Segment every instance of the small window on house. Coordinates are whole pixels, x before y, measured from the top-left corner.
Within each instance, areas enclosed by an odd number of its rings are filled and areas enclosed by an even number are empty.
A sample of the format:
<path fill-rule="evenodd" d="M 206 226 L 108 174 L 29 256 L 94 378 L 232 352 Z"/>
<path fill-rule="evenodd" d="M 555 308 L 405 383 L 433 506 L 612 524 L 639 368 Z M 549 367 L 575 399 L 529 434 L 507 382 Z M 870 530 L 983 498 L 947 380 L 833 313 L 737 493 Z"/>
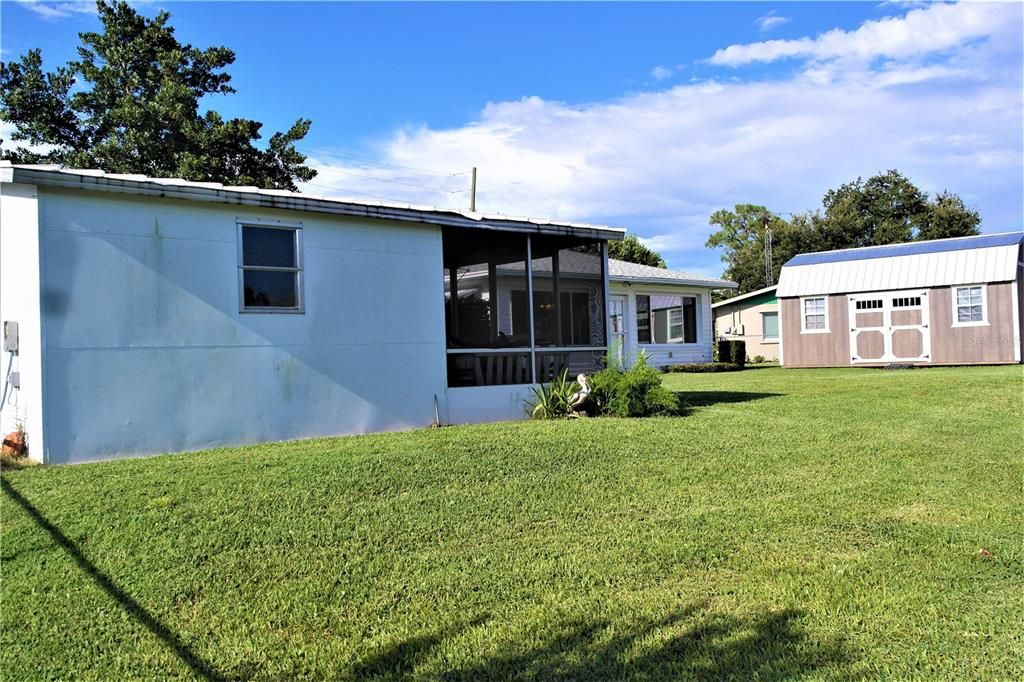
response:
<path fill-rule="evenodd" d="M 967 287 L 956 287 L 954 304 L 955 310 L 955 324 L 981 324 L 985 323 L 984 294 L 982 286 L 971 286 Z"/>
<path fill-rule="evenodd" d="M 778 312 L 770 312 L 768 313 L 762 313 L 762 341 L 778 341 L 779 334 L 778 329 Z"/>
<path fill-rule="evenodd" d="M 921 303 L 921 299 L 920 295 L 915 297 L 900 297 L 892 299 L 892 304 L 893 308 L 920 307 Z"/>
<path fill-rule="evenodd" d="M 240 257 L 239 264 L 242 310 L 254 312 L 302 312 L 301 278 L 301 229 L 297 227 L 287 227 L 256 225 L 239 225 Z"/>
<path fill-rule="evenodd" d="M 803 299 L 803 314 L 802 319 L 803 327 L 803 331 L 820 332 L 827 332 L 826 298 L 822 297 L 815 297 Z"/>
<path fill-rule="evenodd" d="M 860 300 L 856 301 L 856 310 L 870 310 L 882 308 L 883 301 L 879 299 L 873 300 Z"/>
<path fill-rule="evenodd" d="M 637 343 L 641 345 L 679 343 L 692 344 L 697 343 L 697 297 L 655 294 L 637 294 L 635 298 L 636 304 Z"/>

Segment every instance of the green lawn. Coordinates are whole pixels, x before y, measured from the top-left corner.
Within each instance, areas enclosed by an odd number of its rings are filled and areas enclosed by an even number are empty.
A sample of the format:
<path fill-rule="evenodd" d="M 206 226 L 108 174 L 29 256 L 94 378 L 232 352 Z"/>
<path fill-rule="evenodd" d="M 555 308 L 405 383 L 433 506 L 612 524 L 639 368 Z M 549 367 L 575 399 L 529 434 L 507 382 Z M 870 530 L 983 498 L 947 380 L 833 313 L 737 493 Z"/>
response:
<path fill-rule="evenodd" d="M 1024 400 L 1020 366 L 899 371 L 754 369 L 738 373 L 668 375 L 665 382 L 686 397 L 691 409 L 683 417 L 637 420 L 598 419 L 443 428 L 402 434 L 318 440 L 90 465 L 5 471 L 3 478 L 0 675 L 7 679 L 73 678 L 116 679 L 191 675 L 210 678 L 507 678 L 582 679 L 914 677 L 1024 679 Z"/>

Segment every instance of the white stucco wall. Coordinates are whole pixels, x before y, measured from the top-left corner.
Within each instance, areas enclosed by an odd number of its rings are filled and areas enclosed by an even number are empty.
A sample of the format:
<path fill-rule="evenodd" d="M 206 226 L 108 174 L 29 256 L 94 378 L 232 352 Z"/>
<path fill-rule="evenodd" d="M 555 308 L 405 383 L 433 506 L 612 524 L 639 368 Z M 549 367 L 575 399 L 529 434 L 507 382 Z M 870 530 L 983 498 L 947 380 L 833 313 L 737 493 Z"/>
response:
<path fill-rule="evenodd" d="M 0 437 L 14 431 L 20 422 L 26 430 L 30 457 L 42 462 L 45 449 L 42 385 L 43 381 L 43 355 L 40 292 L 40 249 L 37 191 L 35 186 L 0 182 L 0 321 L 17 321 L 19 328 L 20 351 L 13 357 L 7 353 L 0 354 L 0 391 L 8 369 L 20 373 L 20 389 L 8 388 L 7 400 L 0 406 Z"/>
<path fill-rule="evenodd" d="M 713 357 L 712 317 L 710 304 L 710 291 L 704 288 L 668 285 L 630 284 L 612 281 L 609 290 L 610 295 L 622 295 L 626 297 L 625 328 L 625 339 L 624 350 L 627 362 L 632 362 L 641 347 L 647 354 L 651 365 L 657 367 L 676 364 L 685 364 L 711 362 Z M 637 342 L 636 297 L 638 295 L 659 295 L 697 296 L 697 344 L 674 343 L 670 344 L 645 344 L 641 346 Z"/>
<path fill-rule="evenodd" d="M 444 324 L 440 230 L 436 227 L 271 210 L 40 188 L 40 212 L 45 256 L 43 274 L 47 369 L 45 381 L 49 460 L 55 463 L 325 435 L 424 427 L 433 422 L 435 394 L 445 411 Z M 304 314 L 239 313 L 236 223 L 238 219 L 277 219 L 303 223 Z"/>
<path fill-rule="evenodd" d="M 455 425 L 460 424 L 523 420 L 528 417 L 527 407 L 536 399 L 531 385 L 500 385 L 496 386 L 464 387 L 448 389 L 448 403 L 447 423 Z"/>

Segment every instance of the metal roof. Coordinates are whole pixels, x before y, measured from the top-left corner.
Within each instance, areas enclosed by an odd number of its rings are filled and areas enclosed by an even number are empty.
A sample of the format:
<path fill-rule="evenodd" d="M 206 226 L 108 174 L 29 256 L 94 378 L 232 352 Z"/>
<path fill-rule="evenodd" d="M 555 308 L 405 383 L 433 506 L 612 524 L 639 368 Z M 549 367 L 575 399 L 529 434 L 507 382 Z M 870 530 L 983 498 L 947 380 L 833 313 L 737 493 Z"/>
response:
<path fill-rule="evenodd" d="M 736 288 L 738 284 L 721 279 L 704 277 L 697 274 L 647 266 L 609 258 L 608 263 L 608 277 L 611 282 L 620 282 L 678 285 L 713 288 Z M 566 276 L 578 275 L 597 276 L 600 272 L 600 264 L 595 262 L 593 257 L 579 255 L 571 251 L 560 253 L 559 274 Z M 553 267 L 550 259 L 541 259 L 533 261 L 531 269 L 535 275 L 550 276 Z M 515 274 L 521 276 L 525 269 L 525 262 L 501 264 L 497 269 L 500 274 L 506 275 Z M 481 265 L 471 268 L 470 278 L 487 276 L 487 268 Z"/>
<path fill-rule="evenodd" d="M 786 263 L 781 272 L 777 292 L 777 297 L 783 297 L 896 290 L 902 289 L 1009 281 L 1016 279 L 1021 245 L 1024 240 L 1024 233 L 997 234 L 828 252 L 797 256 Z"/>
<path fill-rule="evenodd" d="M 55 165 L 16 165 L 0 160 L 0 183 L 23 183 L 75 189 L 260 207 L 432 224 L 441 226 L 579 236 L 615 240 L 623 239 L 625 229 L 591 224 L 472 212 L 463 210 L 312 194 L 247 186 L 227 186 L 220 183 L 187 181 L 179 178 L 157 178 L 131 174 L 115 174 L 93 169 L 70 169 Z"/>
<path fill-rule="evenodd" d="M 763 288 L 735 296 L 718 302 L 713 304 L 712 307 L 713 308 L 743 301 L 747 299 L 767 293 L 775 291 L 778 285 L 774 285 Z"/>
<path fill-rule="evenodd" d="M 609 280 L 619 282 L 660 284 L 685 284 L 702 287 L 719 288 L 738 288 L 736 283 L 722 279 L 705 277 L 697 274 L 644 265 L 613 259 L 609 259 Z"/>
<path fill-rule="evenodd" d="M 931 253 L 939 253 L 1020 244 L 1024 238 L 1024 233 L 1016 232 L 962 237 L 859 248 L 801 254 L 790 259 L 785 265 L 796 266 L 883 258 Z"/>

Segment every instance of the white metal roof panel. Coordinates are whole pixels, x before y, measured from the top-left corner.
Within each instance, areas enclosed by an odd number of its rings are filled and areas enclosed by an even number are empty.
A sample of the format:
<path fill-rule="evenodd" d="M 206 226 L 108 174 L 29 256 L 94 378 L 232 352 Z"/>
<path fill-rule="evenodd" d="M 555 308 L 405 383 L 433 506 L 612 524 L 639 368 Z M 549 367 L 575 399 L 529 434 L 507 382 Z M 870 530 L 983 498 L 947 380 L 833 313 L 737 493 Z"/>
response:
<path fill-rule="evenodd" d="M 625 229 L 600 225 L 472 212 L 464 210 L 390 202 L 365 200 L 242 186 L 227 186 L 219 183 L 187 181 L 179 178 L 157 178 L 131 174 L 114 174 L 95 169 L 70 169 L 55 165 L 15 165 L 3 160 L 0 164 L 0 182 L 19 182 L 77 189 L 256 206 L 425 223 L 456 227 L 575 235 L 614 240 L 623 239 Z"/>
<path fill-rule="evenodd" d="M 1000 245 L 991 245 L 955 250 L 936 250 L 894 256 L 853 259 L 832 259 L 801 265 L 793 265 L 794 259 L 782 267 L 776 296 L 783 297 L 848 293 L 1008 281 L 1015 280 L 1021 244 L 1024 234 L 1018 234 L 1018 239 L 1002 239 Z"/>

